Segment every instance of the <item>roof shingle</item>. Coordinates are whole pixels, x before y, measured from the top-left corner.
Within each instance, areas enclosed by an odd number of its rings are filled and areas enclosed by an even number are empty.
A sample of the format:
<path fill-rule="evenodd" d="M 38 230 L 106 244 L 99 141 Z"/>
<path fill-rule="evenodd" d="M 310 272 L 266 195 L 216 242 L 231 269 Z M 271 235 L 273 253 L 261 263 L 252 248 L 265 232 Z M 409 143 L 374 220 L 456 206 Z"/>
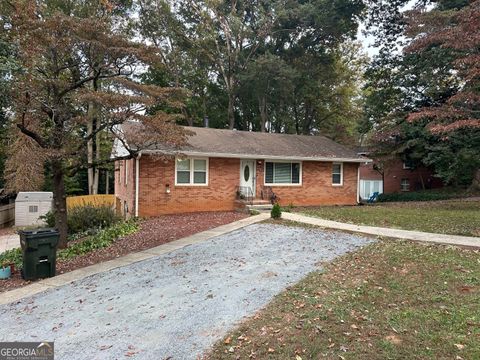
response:
<path fill-rule="evenodd" d="M 177 149 L 173 149 L 169 146 L 158 145 L 149 148 L 146 152 L 173 153 L 182 153 L 189 155 L 224 157 L 240 157 L 269 159 L 324 160 L 336 160 L 356 162 L 365 162 L 365 158 L 360 156 L 354 151 L 323 136 L 313 136 L 255 132 L 195 127 L 183 127 L 194 134 L 187 138 L 187 144 Z M 129 124 L 127 127 L 123 126 L 124 133 L 128 144 L 128 127 L 139 125 Z"/>

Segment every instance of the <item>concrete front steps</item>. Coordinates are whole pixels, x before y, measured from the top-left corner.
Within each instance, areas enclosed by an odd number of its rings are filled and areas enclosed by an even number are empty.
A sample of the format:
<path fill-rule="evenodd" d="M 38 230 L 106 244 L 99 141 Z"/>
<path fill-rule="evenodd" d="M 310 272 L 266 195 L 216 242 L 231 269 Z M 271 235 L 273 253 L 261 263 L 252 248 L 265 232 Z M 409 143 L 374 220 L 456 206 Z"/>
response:
<path fill-rule="evenodd" d="M 249 212 L 253 210 L 260 211 L 267 211 L 271 210 L 273 206 L 270 201 L 266 200 L 265 200 L 256 199 L 251 202 L 243 200 L 237 200 L 236 202 L 236 206 L 239 211 L 244 211 Z"/>

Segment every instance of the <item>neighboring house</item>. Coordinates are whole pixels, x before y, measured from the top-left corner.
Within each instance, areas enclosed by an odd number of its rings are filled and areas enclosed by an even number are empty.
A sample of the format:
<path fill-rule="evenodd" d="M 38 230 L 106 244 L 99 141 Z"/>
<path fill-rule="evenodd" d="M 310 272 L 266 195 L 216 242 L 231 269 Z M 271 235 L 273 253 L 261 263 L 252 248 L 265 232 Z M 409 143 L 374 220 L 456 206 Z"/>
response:
<path fill-rule="evenodd" d="M 188 144 L 178 149 L 159 146 L 142 150 L 137 158 L 128 160 L 116 160 L 115 193 L 123 213 L 127 216 L 155 216 L 167 214 L 202 211 L 225 211 L 237 209 L 241 200 L 249 200 L 254 203 L 260 200 L 269 201 L 274 193 L 281 205 L 355 205 L 358 201 L 359 164 L 367 160 L 353 151 L 323 136 L 308 136 L 185 127 L 195 134 L 188 137 Z M 139 124 L 130 122 L 122 126 L 123 141 L 116 142 L 112 156 L 119 157 L 126 153 L 123 143 L 128 144 L 129 136 Z"/>
<path fill-rule="evenodd" d="M 384 165 L 377 161 L 362 163 L 360 167 L 360 196 L 363 200 L 370 198 L 374 192 L 385 193 L 393 193 L 415 191 L 426 189 L 439 188 L 443 186 L 441 180 L 435 177 L 432 171 L 426 167 L 422 166 L 418 167 L 414 167 L 400 159 L 395 159 L 389 161 Z M 365 157 L 369 156 L 369 152 L 365 150 L 358 150 L 357 154 Z"/>

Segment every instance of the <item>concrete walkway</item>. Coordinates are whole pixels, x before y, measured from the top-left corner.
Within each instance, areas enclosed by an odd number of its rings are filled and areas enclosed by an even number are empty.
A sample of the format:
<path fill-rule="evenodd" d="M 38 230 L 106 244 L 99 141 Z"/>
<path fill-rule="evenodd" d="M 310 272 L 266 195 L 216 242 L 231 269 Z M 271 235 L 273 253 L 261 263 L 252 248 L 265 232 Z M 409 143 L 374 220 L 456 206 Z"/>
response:
<path fill-rule="evenodd" d="M 103 262 L 69 272 L 50 278 L 44 279 L 29 285 L 6 292 L 0 293 L 0 305 L 6 304 L 18 301 L 26 297 L 31 296 L 52 288 L 57 288 L 75 281 L 100 273 L 105 272 L 121 267 L 145 260 L 151 259 L 157 256 L 169 253 L 187 246 L 207 240 L 211 238 L 229 233 L 255 223 L 263 221 L 270 217 L 270 214 L 263 213 L 258 215 L 249 217 L 241 220 L 199 233 L 146 250 L 134 253 L 112 260 Z"/>
<path fill-rule="evenodd" d="M 20 247 L 20 239 L 18 234 L 7 234 L 9 235 L 4 235 L 0 236 L 0 254 L 8 250 L 14 249 Z"/>
<path fill-rule="evenodd" d="M 283 218 L 289 220 L 313 225 L 325 228 L 333 229 L 378 236 L 416 241 L 423 242 L 459 246 L 478 249 L 480 248 L 480 237 L 472 237 L 452 235 L 448 235 L 396 229 L 368 226 L 364 226 L 338 222 L 303 215 L 295 213 L 287 213 L 285 212 L 281 214 Z"/>

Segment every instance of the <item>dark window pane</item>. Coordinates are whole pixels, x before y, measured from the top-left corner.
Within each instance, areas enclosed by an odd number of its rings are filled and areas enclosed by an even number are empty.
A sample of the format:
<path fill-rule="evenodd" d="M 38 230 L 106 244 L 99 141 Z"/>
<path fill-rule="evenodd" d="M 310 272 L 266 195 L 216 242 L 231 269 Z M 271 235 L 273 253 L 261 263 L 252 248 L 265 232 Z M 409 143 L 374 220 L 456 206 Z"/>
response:
<path fill-rule="evenodd" d="M 274 173 L 274 181 L 275 183 L 284 184 L 290 184 L 292 180 L 291 177 L 291 163 L 274 163 L 275 170 Z"/>
<path fill-rule="evenodd" d="M 341 174 L 333 174 L 332 177 L 332 183 L 335 184 L 341 184 Z"/>
<path fill-rule="evenodd" d="M 341 164 L 333 164 L 333 168 L 332 173 L 336 174 L 340 174 L 341 172 Z"/>
<path fill-rule="evenodd" d="M 269 184 L 273 183 L 273 163 L 269 162 L 266 162 L 265 172 L 266 170 L 265 177 L 265 182 Z"/>
<path fill-rule="evenodd" d="M 190 172 L 188 171 L 177 171 L 177 183 L 180 184 L 189 184 L 190 182 Z"/>
<path fill-rule="evenodd" d="M 249 165 L 246 165 L 244 169 L 244 179 L 247 183 L 249 181 L 250 175 L 250 169 Z"/>
<path fill-rule="evenodd" d="M 206 184 L 206 172 L 194 172 L 194 183 L 197 184 Z"/>
<path fill-rule="evenodd" d="M 292 163 L 292 183 L 295 184 L 299 184 L 300 182 L 300 164 L 296 163 Z"/>

